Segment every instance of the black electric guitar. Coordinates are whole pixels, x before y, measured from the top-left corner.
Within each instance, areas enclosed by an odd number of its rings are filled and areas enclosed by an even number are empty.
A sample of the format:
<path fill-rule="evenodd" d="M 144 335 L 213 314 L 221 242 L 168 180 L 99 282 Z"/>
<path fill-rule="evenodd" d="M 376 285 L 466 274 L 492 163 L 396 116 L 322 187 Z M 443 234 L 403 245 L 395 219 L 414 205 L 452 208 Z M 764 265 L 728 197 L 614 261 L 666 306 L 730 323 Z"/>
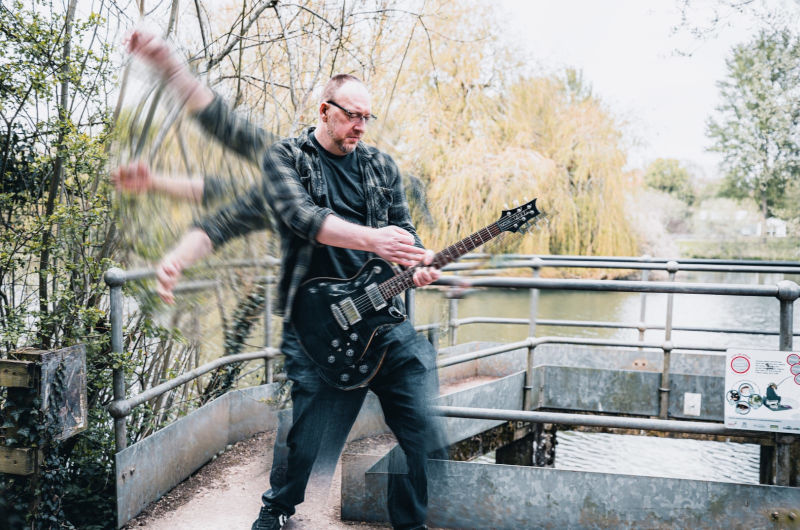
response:
<path fill-rule="evenodd" d="M 332 386 L 346 390 L 364 386 L 375 376 L 385 358 L 386 350 L 378 351 L 370 346 L 376 332 L 403 322 L 407 316 L 391 304 L 393 297 L 414 286 L 413 281 L 414 267 L 401 272 L 382 258 L 373 258 L 368 261 L 355 276 L 349 279 L 327 278 L 322 277 L 309 280 L 300 285 L 294 299 L 293 315 L 302 315 L 302 319 L 295 319 L 293 323 L 303 349 L 315 364 L 322 378 Z M 528 227 L 528 222 L 540 214 L 535 199 L 525 204 L 503 212 L 497 221 L 454 244 L 435 255 L 430 266 L 441 268 L 506 231 L 517 232 Z"/>

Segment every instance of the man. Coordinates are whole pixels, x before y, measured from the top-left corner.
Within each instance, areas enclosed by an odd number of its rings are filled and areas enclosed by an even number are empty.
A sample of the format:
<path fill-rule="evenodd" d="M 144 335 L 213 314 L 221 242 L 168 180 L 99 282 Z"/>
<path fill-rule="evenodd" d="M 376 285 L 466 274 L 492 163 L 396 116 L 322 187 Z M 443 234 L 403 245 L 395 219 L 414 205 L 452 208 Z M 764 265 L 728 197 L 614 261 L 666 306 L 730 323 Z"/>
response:
<path fill-rule="evenodd" d="M 282 346 L 288 378 L 292 381 L 293 424 L 287 439 L 289 451 L 285 472 L 274 468 L 270 478 L 272 487 L 262 497 L 263 505 L 252 529 L 279 529 L 302 501 L 313 463 L 320 453 L 338 455 L 367 393 L 367 387 L 344 391 L 325 384 L 300 344 L 292 323 L 307 316 L 292 313 L 294 297 L 301 282 L 317 276 L 351 278 L 373 254 L 405 267 L 430 263 L 434 252 L 424 250 L 413 226 L 398 169 L 390 156 L 360 142 L 372 119 L 370 95 L 361 81 L 350 75 L 333 76 L 324 89 L 318 109 L 318 123 L 295 138 L 280 140 L 267 149 L 261 161 L 262 182 L 229 206 L 198 223 L 157 266 L 158 293 L 166 302 L 173 302 L 172 290 L 184 269 L 227 240 L 264 226 L 270 209 L 281 239 L 282 263 L 279 282 L 277 311 L 285 315 Z M 427 409 L 437 390 L 434 349 L 407 321 L 374 338 L 372 347 L 388 350 L 385 362 L 369 384 L 380 400 L 386 421 L 406 455 L 406 468 L 389 478 L 388 509 L 394 528 L 424 528 L 427 504 L 427 457 L 440 439 Z M 177 79 L 200 123 L 231 148 L 241 153 L 255 153 L 254 145 L 263 145 L 263 134 L 230 111 L 221 99 L 194 86 L 168 64 L 164 70 Z M 134 34 L 130 50 L 142 56 L 163 59 L 164 54 L 153 41 Z M 439 277 L 439 270 L 420 266 L 413 275 L 415 286 L 425 286 Z"/>

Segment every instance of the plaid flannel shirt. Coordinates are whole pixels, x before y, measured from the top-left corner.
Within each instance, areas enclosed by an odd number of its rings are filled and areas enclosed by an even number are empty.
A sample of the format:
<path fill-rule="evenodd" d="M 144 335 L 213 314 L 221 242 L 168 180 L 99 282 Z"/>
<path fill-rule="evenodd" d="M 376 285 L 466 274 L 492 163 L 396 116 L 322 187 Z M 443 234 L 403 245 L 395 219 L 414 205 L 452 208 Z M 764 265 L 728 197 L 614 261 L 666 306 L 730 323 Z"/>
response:
<path fill-rule="evenodd" d="M 263 179 L 235 201 L 195 224 L 207 233 L 215 248 L 232 238 L 256 230 L 271 227 L 270 212 L 274 213 L 276 229 L 280 236 L 282 257 L 276 310 L 287 322 L 291 317 L 291 308 L 298 286 L 307 278 L 317 234 L 325 218 L 334 211 L 321 205 L 326 203 L 327 184 L 321 169 L 320 155 L 311 138 L 315 127 L 306 128 L 299 136 L 277 141 L 264 150 L 273 137 L 234 113 L 218 97 L 196 117 L 206 130 L 235 152 L 260 163 Z M 356 148 L 367 205 L 366 219 L 368 226 L 376 228 L 395 225 L 411 233 L 417 246 L 423 246 L 412 223 L 400 173 L 392 157 L 360 141 Z"/>

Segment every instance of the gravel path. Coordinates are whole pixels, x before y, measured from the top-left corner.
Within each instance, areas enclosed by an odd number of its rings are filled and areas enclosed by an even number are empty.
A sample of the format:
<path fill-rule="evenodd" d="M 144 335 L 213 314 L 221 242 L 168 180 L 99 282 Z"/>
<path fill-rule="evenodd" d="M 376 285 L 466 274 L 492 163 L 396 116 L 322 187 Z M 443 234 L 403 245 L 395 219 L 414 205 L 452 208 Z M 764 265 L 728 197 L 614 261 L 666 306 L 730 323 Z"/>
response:
<path fill-rule="evenodd" d="M 275 431 L 258 434 L 252 438 L 238 443 L 199 470 L 126 525 L 124 529 L 142 528 L 152 530 L 210 529 L 217 530 L 247 530 L 257 516 L 261 504 L 260 496 L 268 487 L 268 476 L 272 461 L 272 448 L 275 437 Z M 339 465 L 330 485 L 312 485 L 307 493 L 305 502 L 297 507 L 297 512 L 288 522 L 286 529 L 371 529 L 386 528 L 390 525 L 340 521 L 341 465 Z"/>

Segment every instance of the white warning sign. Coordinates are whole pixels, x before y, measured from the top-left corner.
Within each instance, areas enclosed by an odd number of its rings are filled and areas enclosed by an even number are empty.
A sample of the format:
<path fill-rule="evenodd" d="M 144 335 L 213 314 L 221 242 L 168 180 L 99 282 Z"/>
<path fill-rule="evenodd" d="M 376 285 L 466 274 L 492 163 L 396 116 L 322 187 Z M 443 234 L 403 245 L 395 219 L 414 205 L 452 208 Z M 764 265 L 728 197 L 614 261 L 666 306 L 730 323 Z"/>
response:
<path fill-rule="evenodd" d="M 796 433 L 800 432 L 800 353 L 796 352 L 761 350 L 728 350 L 727 355 L 725 386 L 724 417 L 726 426 L 730 428 L 763 431 L 779 431 Z"/>

